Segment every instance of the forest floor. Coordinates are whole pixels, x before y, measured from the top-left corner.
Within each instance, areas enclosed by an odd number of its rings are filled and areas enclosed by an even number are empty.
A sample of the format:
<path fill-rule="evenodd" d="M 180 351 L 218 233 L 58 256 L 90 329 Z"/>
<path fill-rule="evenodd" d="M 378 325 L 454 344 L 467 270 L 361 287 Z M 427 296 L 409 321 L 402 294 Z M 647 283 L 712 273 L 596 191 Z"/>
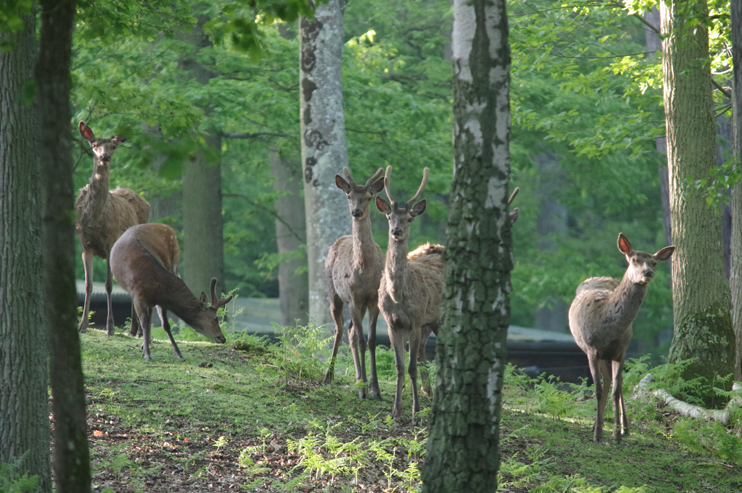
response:
<path fill-rule="evenodd" d="M 409 381 L 406 387 L 403 418 L 397 423 L 389 418 L 394 390 L 390 353 L 382 351 L 379 357 L 383 400 L 359 400 L 347 355 L 340 359 L 333 385 L 319 385 L 325 365 L 316 356 L 317 345 L 310 341 L 278 348 L 254 341 L 222 345 L 200 342 L 178 342 L 185 359 L 177 360 L 168 341 L 154 340 L 151 363 L 142 359 L 139 339 L 92 330 L 82 336 L 94 492 L 293 492 L 419 492 L 430 401 L 424 401 L 422 427 L 411 426 Z M 500 492 L 742 492 L 742 445 L 738 427 L 730 430 L 679 418 L 648 401 L 626 399 L 633 434 L 617 445 L 610 440 L 612 410 L 606 409 L 605 442 L 597 444 L 590 441 L 595 399 L 585 399 L 584 386 L 565 393 L 555 382 L 526 383 L 514 376 L 506 385 L 502 421 Z"/>

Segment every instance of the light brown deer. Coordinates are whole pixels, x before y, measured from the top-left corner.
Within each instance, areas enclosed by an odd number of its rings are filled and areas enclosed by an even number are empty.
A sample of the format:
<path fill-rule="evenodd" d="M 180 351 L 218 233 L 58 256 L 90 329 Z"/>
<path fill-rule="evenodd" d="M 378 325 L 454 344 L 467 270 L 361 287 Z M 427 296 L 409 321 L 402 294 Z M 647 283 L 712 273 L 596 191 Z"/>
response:
<path fill-rule="evenodd" d="M 602 437 L 603 420 L 610 375 L 606 362 L 611 362 L 612 367 L 614 422 L 613 438 L 617 443 L 621 441 L 621 437 L 629 435 L 629 425 L 625 409 L 622 388 L 622 382 L 625 354 L 632 337 L 632 325 L 647 291 L 647 286 L 653 277 L 656 262 L 669 260 L 675 250 L 675 246 L 668 246 L 653 254 L 633 250 L 628 239 L 621 232 L 617 241 L 619 251 L 624 254 L 629 265 L 620 283 L 612 277 L 596 277 L 585 280 L 577 288 L 575 298 L 569 310 L 569 326 L 577 344 L 586 353 L 595 387 L 597 403 L 597 416 L 594 426 L 594 441 L 599 442 Z"/>
<path fill-rule="evenodd" d="M 89 142 L 94 154 L 94 168 L 90 183 L 81 189 L 75 204 L 76 218 L 76 232 L 82 247 L 82 257 L 85 273 L 85 287 L 86 291 L 82 319 L 79 326 L 79 332 L 84 333 L 87 329 L 91 295 L 93 287 L 93 259 L 97 256 L 106 260 L 107 272 L 105 287 L 107 295 L 108 311 L 106 329 L 107 335 L 114 335 L 114 325 L 111 294 L 112 284 L 112 276 L 109 257 L 112 246 L 116 241 L 129 227 L 148 222 L 150 204 L 135 192 L 126 188 L 119 188 L 109 191 L 109 181 L 111 158 L 118 145 L 126 140 L 118 135 L 111 139 L 96 139 L 93 132 L 82 120 L 78 127 L 81 136 Z"/>
<path fill-rule="evenodd" d="M 348 303 L 351 319 L 349 331 L 349 341 L 354 362 L 357 382 L 364 383 L 359 388 L 359 398 L 367 397 L 365 357 L 366 345 L 362 329 L 362 321 L 368 309 L 369 314 L 368 343 L 370 358 L 370 379 L 368 390 L 372 398 L 380 398 L 380 393 L 376 368 L 376 325 L 379 313 L 378 304 L 378 290 L 384 265 L 384 254 L 373 238 L 370 214 L 370 204 L 373 199 L 383 188 L 384 179 L 380 177 L 383 172 L 382 167 L 363 185 L 356 184 L 347 168 L 343 168 L 347 181 L 337 174 L 335 178 L 336 186 L 346 193 L 352 220 L 352 234 L 340 238 L 330 247 L 325 265 L 332 314 L 335 325 L 335 336 L 330 363 L 323 382 L 328 385 L 333 379 L 335 359 L 343 334 L 343 305 Z"/>
<path fill-rule="evenodd" d="M 183 357 L 172 335 L 166 311 L 171 311 L 198 332 L 220 343 L 224 343 L 226 339 L 220 328 L 217 313 L 218 308 L 228 303 L 233 296 L 219 300 L 215 290 L 217 279 L 211 279 L 211 304 L 207 303 L 206 294 L 202 292 L 200 300 L 195 297 L 182 279 L 175 275 L 179 259 L 179 248 L 175 232 L 167 225 L 155 223 L 134 226 L 127 230 L 112 247 L 110 258 L 111 268 L 116 279 L 123 288 L 131 294 L 133 306 L 140 321 L 143 333 L 143 355 L 146 360 L 151 360 L 149 348 L 152 308 L 157 305 L 158 313 L 175 352 L 177 358 Z"/>

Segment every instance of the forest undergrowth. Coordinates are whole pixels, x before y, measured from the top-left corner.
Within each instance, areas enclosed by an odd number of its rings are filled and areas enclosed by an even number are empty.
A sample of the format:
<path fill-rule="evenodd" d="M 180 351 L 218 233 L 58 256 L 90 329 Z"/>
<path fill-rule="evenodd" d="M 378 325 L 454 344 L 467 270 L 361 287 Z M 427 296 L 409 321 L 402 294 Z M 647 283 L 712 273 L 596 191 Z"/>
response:
<path fill-rule="evenodd" d="M 111 337 L 96 329 L 81 335 L 87 393 L 89 434 L 93 469 L 93 491 L 109 493 L 190 491 L 321 492 L 419 492 L 431 400 L 423 399 L 422 426 L 411 425 L 411 392 L 406 384 L 403 417 L 396 423 L 389 417 L 394 391 L 394 369 L 391 351 L 381 347 L 378 357 L 383 400 L 358 400 L 352 362 L 346 345 L 337 362 L 335 381 L 330 385 L 320 385 L 329 346 L 325 330 L 311 326 L 283 330 L 279 343 L 228 331 L 228 344 L 218 345 L 206 341 L 185 326 L 177 336 L 184 359 L 178 361 L 161 329 L 155 330 L 151 363 L 141 359 L 141 340 L 119 333 Z M 731 427 L 679 417 L 652 400 L 632 398 L 632 389 L 648 368 L 642 359 L 629 367 L 624 386 L 632 434 L 621 444 L 591 442 L 596 403 L 587 384 L 564 384 L 553 378 L 531 378 L 509 366 L 506 374 L 502 416 L 500 492 L 742 492 L 742 413 L 735 409 Z M 610 437 L 613 416 L 609 400 L 604 436 Z"/>

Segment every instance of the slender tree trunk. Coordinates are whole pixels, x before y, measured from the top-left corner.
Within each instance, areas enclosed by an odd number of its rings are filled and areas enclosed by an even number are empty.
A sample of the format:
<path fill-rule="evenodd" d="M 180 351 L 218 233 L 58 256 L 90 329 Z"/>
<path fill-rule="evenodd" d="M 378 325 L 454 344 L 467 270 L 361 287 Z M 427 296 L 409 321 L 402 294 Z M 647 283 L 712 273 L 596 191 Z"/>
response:
<path fill-rule="evenodd" d="M 300 251 L 302 246 L 306 244 L 306 224 L 304 199 L 301 195 L 302 187 L 301 165 L 298 161 L 283 157 L 274 146 L 270 151 L 270 159 L 272 174 L 275 180 L 274 188 L 283 194 L 276 201 L 276 240 L 279 255 Z M 281 262 L 278 269 L 278 277 L 282 322 L 283 326 L 293 326 L 297 321 L 301 325 L 306 325 L 308 321 L 308 301 L 309 293 L 308 276 L 306 271 L 297 275 L 297 270 L 306 265 L 306 257 L 302 257 Z"/>
<path fill-rule="evenodd" d="M 9 52 L 0 51 L 0 463 L 9 463 L 27 454 L 18 472 L 38 476 L 38 491 L 46 493 L 52 491 L 49 455 L 49 431 L 47 380 L 47 352 L 43 305 L 38 301 L 43 299 L 41 241 L 40 165 L 37 152 L 38 124 L 36 108 L 31 101 L 24 102 L 23 91 L 26 86 L 33 83 L 33 72 L 38 55 L 35 15 L 24 15 L 24 29 L 15 34 L 0 34 L 0 45 L 8 41 L 15 43 Z"/>
<path fill-rule="evenodd" d="M 41 0 L 42 20 L 40 56 L 36 71 L 36 80 L 41 123 L 38 149 L 40 154 L 43 204 L 43 242 L 46 321 L 49 329 L 50 355 L 49 371 L 53 402 L 54 430 L 54 466 L 57 493 L 83 493 L 91 491 L 89 452 L 87 436 L 85 399 L 79 335 L 77 331 L 77 298 L 75 286 L 75 263 L 74 198 L 70 100 L 71 79 L 70 72 L 72 34 L 76 5 L 74 0 Z"/>
<path fill-rule="evenodd" d="M 208 292 L 211 278 L 216 277 L 219 281 L 219 291 L 226 292 L 226 284 L 224 269 L 224 255 L 221 174 L 220 158 L 221 154 L 221 138 L 218 129 L 212 129 L 205 138 L 207 149 L 198 152 L 185 162 L 182 189 L 183 221 L 183 277 L 190 289 L 198 295 L 202 291 Z M 193 51 L 180 61 L 183 69 L 189 70 L 196 81 L 203 85 L 208 84 L 212 76 L 209 72 L 197 59 L 200 49 L 213 46 L 203 30 L 203 25 L 210 19 L 206 16 L 198 14 L 197 24 L 193 26 L 190 32 L 178 31 L 175 38 L 193 45 Z M 210 108 L 204 108 L 205 114 L 210 114 Z"/>
<path fill-rule="evenodd" d="M 340 236 L 350 234 L 350 220 L 344 195 L 334 185 L 334 176 L 342 171 L 348 164 L 343 107 L 341 75 L 344 30 L 343 25 L 344 0 L 331 0 L 316 7 L 314 20 L 300 18 L 301 46 L 300 62 L 302 159 L 306 213 L 309 290 L 309 316 L 312 321 L 330 326 L 332 322 L 329 307 L 324 265 L 329 248 Z"/>
<path fill-rule="evenodd" d="M 716 166 L 715 151 L 716 128 L 714 120 L 710 66 L 708 62 L 708 34 L 704 24 L 708 12 L 705 0 L 661 2 L 663 45 L 664 101 L 666 117 L 672 235 L 676 248 L 672 271 L 675 332 L 668 359 L 673 362 L 684 359 L 699 358 L 688 368 L 684 377 L 705 376 L 710 382 L 715 374 L 726 375 L 733 371 L 735 346 L 730 307 L 730 292 L 724 269 L 720 215 L 707 206 L 703 195 L 693 191 L 688 179 L 707 176 L 712 167 Z M 691 15 L 702 22 L 691 22 Z"/>
<path fill-rule="evenodd" d="M 507 205 L 510 170 L 509 145 L 510 116 L 509 105 L 510 58 L 505 0 L 454 0 L 453 57 L 454 120 L 453 125 L 454 169 L 448 226 L 449 236 L 445 255 L 448 263 L 444 307 L 446 319 L 439 335 L 436 360 L 438 369 L 423 481 L 423 492 L 496 492 L 500 455 L 499 444 L 502 382 L 506 358 L 506 340 L 510 311 L 508 295 L 511 291 L 512 245 Z"/>
<path fill-rule="evenodd" d="M 731 205 L 732 211 L 731 263 L 730 282 L 732 298 L 734 328 L 736 343 L 735 374 L 735 380 L 742 380 L 742 184 L 736 184 L 732 190 L 732 200 Z M 742 157 L 742 134 L 741 130 L 742 118 L 740 106 L 742 102 L 742 2 L 735 1 L 731 3 L 732 41 L 732 49 L 734 62 L 733 81 L 733 131 L 734 156 L 739 170 L 740 155 Z"/>

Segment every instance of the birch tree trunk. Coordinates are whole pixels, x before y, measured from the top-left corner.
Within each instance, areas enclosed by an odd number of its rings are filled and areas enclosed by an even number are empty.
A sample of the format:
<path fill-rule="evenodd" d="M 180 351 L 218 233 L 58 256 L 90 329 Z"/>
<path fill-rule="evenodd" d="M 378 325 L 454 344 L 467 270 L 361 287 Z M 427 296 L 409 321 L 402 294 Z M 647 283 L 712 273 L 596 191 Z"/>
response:
<path fill-rule="evenodd" d="M 70 100 L 71 80 L 70 75 L 72 36 L 76 4 L 74 0 L 41 0 L 42 19 L 40 53 L 36 71 L 36 80 L 40 120 L 40 137 L 38 147 L 41 165 L 43 208 L 43 244 L 46 320 L 49 331 L 49 370 L 53 401 L 54 429 L 54 465 L 56 492 L 61 493 L 85 493 L 91 491 L 90 459 L 88 446 L 84 384 L 79 336 L 77 332 L 77 298 L 75 286 L 75 267 L 74 196 L 72 146 L 70 127 L 71 115 Z"/>
<path fill-rule="evenodd" d="M 275 180 L 273 188 L 283 193 L 276 201 L 276 235 L 278 255 L 299 251 L 306 242 L 306 224 L 304 199 L 301 195 L 302 183 L 300 162 L 285 157 L 275 148 L 270 149 L 271 172 Z M 307 273 L 297 274 L 297 270 L 305 264 L 306 258 L 297 257 L 290 260 L 282 261 L 278 268 L 279 291 L 282 321 L 283 326 L 294 326 L 298 320 L 299 325 L 306 325 L 308 321 L 308 305 L 309 289 Z"/>
<path fill-rule="evenodd" d="M 324 269 L 324 265 L 329 247 L 342 235 L 350 234 L 350 218 L 347 212 L 347 201 L 344 195 L 334 184 L 334 176 L 341 173 L 343 167 L 348 166 L 341 75 L 344 27 L 343 22 L 343 11 L 346 0 L 331 0 L 316 7 L 314 20 L 300 18 L 301 47 L 300 62 L 302 163 L 304 183 L 307 234 L 307 247 L 309 286 L 309 318 L 319 324 L 332 324 Z"/>
<path fill-rule="evenodd" d="M 505 0 L 454 0 L 454 21 L 452 34 L 454 109 L 453 129 L 454 169 L 448 226 L 449 236 L 445 255 L 448 263 L 443 312 L 447 316 L 438 338 L 436 362 L 438 368 L 425 466 L 422 475 L 424 492 L 496 492 L 500 455 L 499 444 L 502 382 L 506 358 L 506 340 L 510 311 L 508 295 L 511 291 L 512 245 L 507 205 L 510 172 L 509 143 L 510 118 L 509 103 L 510 58 Z"/>
<path fill-rule="evenodd" d="M 704 24 L 708 11 L 705 0 L 661 2 L 663 46 L 664 97 L 670 190 L 671 228 L 676 251 L 673 264 L 673 298 L 675 331 L 668 361 L 676 362 L 682 359 L 699 358 L 686 372 L 685 379 L 704 375 L 710 382 L 716 373 L 725 376 L 733 371 L 735 348 L 730 307 L 730 289 L 725 275 L 720 214 L 707 206 L 703 195 L 693 190 L 687 179 L 708 176 L 709 170 L 716 165 L 715 132 L 710 65 L 708 61 L 708 33 Z M 692 23 L 692 16 L 702 22 Z"/>
<path fill-rule="evenodd" d="M 24 29 L 14 34 L 0 33 L 0 43 L 13 42 L 15 46 L 8 52 L 0 51 L 0 463 L 11 463 L 26 454 L 18 472 L 38 476 L 38 491 L 45 493 L 52 490 L 50 470 L 47 380 L 47 352 L 43 305 L 38 301 L 44 298 L 42 286 L 40 171 L 37 149 L 38 125 L 36 106 L 23 101 L 23 89 L 32 82 L 38 53 L 35 15 L 22 16 Z"/>
<path fill-rule="evenodd" d="M 731 204 L 732 210 L 731 265 L 730 280 L 733 321 L 736 344 L 735 373 L 735 380 L 742 380 L 742 184 L 738 184 L 733 187 Z M 733 80 L 733 130 L 734 155 L 739 167 L 740 157 L 742 153 L 742 132 L 740 132 L 742 115 L 740 114 L 742 101 L 742 2 L 731 2 L 732 42 L 732 52 L 734 61 Z"/>

